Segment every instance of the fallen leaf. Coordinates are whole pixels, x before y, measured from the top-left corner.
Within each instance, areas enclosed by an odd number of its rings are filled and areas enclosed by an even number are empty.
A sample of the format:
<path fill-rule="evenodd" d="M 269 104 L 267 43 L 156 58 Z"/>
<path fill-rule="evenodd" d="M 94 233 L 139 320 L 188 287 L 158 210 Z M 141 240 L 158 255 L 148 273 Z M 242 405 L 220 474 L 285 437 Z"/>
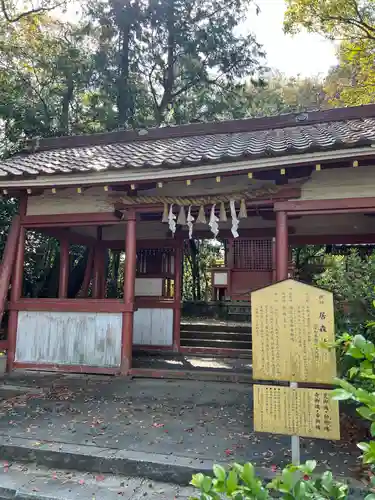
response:
<path fill-rule="evenodd" d="M 85 482 L 82 478 L 80 481 L 79 479 L 79 484 L 81 485 L 85 484 Z"/>
<path fill-rule="evenodd" d="M 225 452 L 226 455 L 229 456 L 233 454 L 233 450 L 229 449 L 226 449 Z"/>
<path fill-rule="evenodd" d="M 277 466 L 275 465 L 271 465 L 271 468 L 272 472 L 276 472 L 277 470 Z"/>
<path fill-rule="evenodd" d="M 106 478 L 102 475 L 98 475 L 97 477 L 96 475 L 96 481 L 101 482 L 99 481 L 104 481 L 105 479 Z"/>
<path fill-rule="evenodd" d="M 153 422 L 152 427 L 159 428 L 164 427 L 164 424 L 160 423 L 154 423 Z"/>

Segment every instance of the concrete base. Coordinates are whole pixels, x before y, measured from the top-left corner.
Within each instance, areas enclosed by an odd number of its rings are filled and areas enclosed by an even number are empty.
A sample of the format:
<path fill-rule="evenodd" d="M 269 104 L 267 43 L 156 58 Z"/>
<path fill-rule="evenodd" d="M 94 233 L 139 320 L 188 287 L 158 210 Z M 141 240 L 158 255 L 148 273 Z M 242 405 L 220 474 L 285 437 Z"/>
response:
<path fill-rule="evenodd" d="M 78 471 L 105 474 L 111 474 L 141 477 L 156 481 L 164 481 L 168 478 L 168 482 L 187 486 L 193 474 L 200 472 L 211 474 L 213 464 L 211 460 L 206 460 L 144 452 L 139 452 L 128 450 L 117 450 L 106 448 L 69 444 L 47 443 L 40 443 L 36 445 L 35 440 L 16 438 L 10 440 L 2 438 L 0 442 L 0 455 L 3 460 L 32 463 L 52 469 L 64 468 Z"/>
<path fill-rule="evenodd" d="M 73 471 L 54 469 L 50 469 L 33 464 L 27 466 L 15 462 L 4 467 L 4 463 L 0 463 L 0 500 L 6 499 L 29 500 L 116 500 L 120 498 L 124 500 L 169 500 L 173 499 L 186 500 L 194 493 L 193 487 L 183 487 L 163 482 L 156 482 L 137 477 L 130 477 L 119 475 L 114 475 L 82 473 L 78 471 Z"/>

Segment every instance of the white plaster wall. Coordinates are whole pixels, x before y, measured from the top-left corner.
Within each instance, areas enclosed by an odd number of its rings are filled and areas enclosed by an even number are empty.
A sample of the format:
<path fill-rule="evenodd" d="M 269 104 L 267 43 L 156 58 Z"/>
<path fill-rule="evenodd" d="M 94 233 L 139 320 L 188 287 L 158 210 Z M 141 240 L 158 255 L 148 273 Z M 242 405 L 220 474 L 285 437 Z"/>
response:
<path fill-rule="evenodd" d="M 75 188 L 63 189 L 58 189 L 55 195 L 51 190 L 45 191 L 43 195 L 37 196 L 28 196 L 27 215 L 46 215 L 59 214 L 82 213 L 113 212 L 113 201 L 103 187 L 99 188 L 91 188 L 84 190 L 82 194 L 78 194 Z"/>
<path fill-rule="evenodd" d="M 317 171 L 313 172 L 311 178 L 302 186 L 301 199 L 306 200 L 318 200 L 347 198 L 370 197 L 375 197 L 375 166 L 367 166 L 365 167 L 357 167 L 341 169 L 333 169 Z"/>

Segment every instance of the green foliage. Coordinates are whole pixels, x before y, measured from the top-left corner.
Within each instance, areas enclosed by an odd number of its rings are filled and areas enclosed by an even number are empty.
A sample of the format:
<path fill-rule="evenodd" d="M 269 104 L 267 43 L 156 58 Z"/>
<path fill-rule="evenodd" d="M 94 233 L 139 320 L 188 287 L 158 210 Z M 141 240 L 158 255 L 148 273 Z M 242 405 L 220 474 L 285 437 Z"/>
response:
<path fill-rule="evenodd" d="M 223 257 L 224 250 L 221 244 L 212 240 L 189 240 L 186 244 L 184 250 L 184 263 L 183 268 L 184 272 L 183 279 L 183 289 L 182 294 L 184 300 L 191 300 L 196 301 L 207 300 L 211 300 L 211 276 L 210 269 L 214 266 L 215 262 L 218 258 Z"/>
<path fill-rule="evenodd" d="M 326 251 L 326 245 L 305 245 L 303 246 L 293 248 L 292 253 L 292 257 L 294 268 L 295 278 L 306 283 L 312 284 L 316 275 L 319 275 L 322 270 L 325 269 Z"/>
<path fill-rule="evenodd" d="M 173 0 L 137 2 L 129 0 L 120 4 L 114 0 L 86 0 L 81 6 L 82 12 L 75 23 L 54 19 L 50 13 L 29 14 L 12 23 L 0 18 L 0 155 L 7 155 L 20 149 L 28 138 L 97 132 L 122 128 L 146 127 L 167 124 L 268 115 L 318 107 L 323 104 L 322 82 L 316 79 L 287 78 L 277 72 L 264 72 L 264 53 L 252 35 L 246 35 L 238 28 L 245 18 L 250 0 L 224 1 Z M 54 5 L 46 0 L 42 5 Z"/>
<path fill-rule="evenodd" d="M 345 351 L 345 355 L 355 360 L 355 365 L 348 369 L 343 378 L 335 380 L 339 388 L 333 391 L 333 396 L 335 400 L 345 401 L 349 400 L 355 402 L 357 405 L 356 411 L 362 418 L 371 422 L 370 431 L 372 436 L 375 437 L 375 393 L 373 390 L 373 385 L 375 378 L 375 347 L 373 343 L 360 335 L 350 336 L 349 334 L 345 334 L 338 339 L 334 347 L 340 347 Z M 363 452 L 363 463 L 375 465 L 375 440 L 370 440 L 372 441 L 359 443 L 358 446 Z M 371 390 L 366 389 L 368 380 L 373 384 Z"/>
<path fill-rule="evenodd" d="M 358 251 L 352 250 L 347 256 L 338 256 L 336 255 L 325 258 L 325 263 L 326 269 L 317 278 L 315 282 L 317 286 L 330 291 L 334 293 L 336 324 L 338 334 L 346 332 L 363 334 L 367 337 L 373 338 L 373 329 L 367 327 L 368 322 L 375 319 L 375 313 L 373 305 L 375 294 L 373 283 L 375 283 L 375 255 L 364 256 L 360 255 Z"/>
<path fill-rule="evenodd" d="M 345 41 L 341 43 L 338 52 L 339 64 L 330 70 L 324 82 L 324 88 L 327 100 L 330 105 L 336 107 L 361 105 L 373 103 L 375 98 L 375 73 L 373 63 L 373 53 L 375 46 L 373 40 L 360 40 L 355 42 L 351 41 Z"/>
<path fill-rule="evenodd" d="M 323 82 L 317 78 L 308 78 L 286 77 L 281 73 L 277 71 L 273 71 L 268 76 L 263 87 L 247 87 L 248 103 L 245 109 L 248 108 L 250 116 L 257 116 L 272 115 L 291 112 L 297 112 L 308 109 L 316 109 L 324 106 L 324 101 Z"/>
<path fill-rule="evenodd" d="M 323 499 L 342 499 L 347 498 L 348 486 L 334 480 L 331 472 L 327 471 L 317 478 L 310 477 L 316 466 L 316 461 L 308 461 L 300 466 L 288 466 L 270 482 L 260 479 L 257 475 L 253 465 L 249 463 L 241 465 L 235 463 L 227 470 L 217 464 L 213 466 L 214 477 L 197 474 L 193 476 L 191 484 L 200 490 L 200 496 L 190 500 L 217 500 L 225 498 L 239 500 L 249 499 L 264 500 L 276 497 L 292 500 Z"/>
<path fill-rule="evenodd" d="M 42 137 L 94 130 L 87 121 L 87 95 L 85 91 L 90 84 L 93 71 L 91 57 L 86 46 L 87 41 L 81 28 L 58 22 L 46 16 L 26 17 L 16 24 L 0 24 L 0 118 L 2 122 L 3 146 L 0 150 L 0 154 L 10 153 L 19 148 L 25 139 L 38 136 Z"/>
<path fill-rule="evenodd" d="M 328 39 L 341 41 L 338 52 L 339 58 L 339 65 L 331 70 L 325 82 L 325 90 L 329 104 L 335 106 L 350 106 L 374 103 L 375 79 L 375 74 L 373 62 L 373 56 L 375 45 L 375 3 L 371 0 L 360 1 L 356 0 L 287 0 L 287 7 L 284 25 L 285 30 L 290 33 L 296 33 L 302 28 L 312 32 L 320 33 Z"/>
<path fill-rule="evenodd" d="M 291 33 L 295 33 L 302 27 L 306 29 L 310 32 L 317 32 L 333 39 L 337 38 L 351 40 L 358 39 L 375 39 L 375 30 L 374 26 L 375 14 L 374 6 L 372 0 L 366 0 L 362 2 L 342 0 L 327 0 L 323 2 L 319 0 L 286 0 L 287 7 L 284 25 L 285 31 Z"/>

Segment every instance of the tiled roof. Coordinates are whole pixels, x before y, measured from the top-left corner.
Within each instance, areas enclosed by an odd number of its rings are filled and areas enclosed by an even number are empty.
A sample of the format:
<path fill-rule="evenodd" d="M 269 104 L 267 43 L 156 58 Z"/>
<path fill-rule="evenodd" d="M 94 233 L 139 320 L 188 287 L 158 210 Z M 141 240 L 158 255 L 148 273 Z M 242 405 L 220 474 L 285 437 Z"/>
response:
<path fill-rule="evenodd" d="M 349 108 L 327 112 L 319 112 L 322 120 L 328 116 L 329 121 L 318 121 L 317 114 L 312 112 L 313 118 L 307 117 L 306 122 L 301 122 L 300 115 L 289 115 L 276 123 L 272 118 L 266 119 L 242 120 L 205 125 L 152 129 L 144 133 L 130 132 L 117 132 L 93 136 L 55 138 L 42 141 L 37 146 L 41 151 L 21 154 L 0 162 L 0 176 L 14 178 L 52 174 L 66 174 L 126 169 L 169 168 L 178 168 L 186 166 L 260 158 L 364 146 L 375 143 L 375 105 L 358 108 Z M 355 118 L 335 120 L 336 115 L 344 117 L 346 113 Z M 278 126 L 284 122 L 285 126 Z"/>

